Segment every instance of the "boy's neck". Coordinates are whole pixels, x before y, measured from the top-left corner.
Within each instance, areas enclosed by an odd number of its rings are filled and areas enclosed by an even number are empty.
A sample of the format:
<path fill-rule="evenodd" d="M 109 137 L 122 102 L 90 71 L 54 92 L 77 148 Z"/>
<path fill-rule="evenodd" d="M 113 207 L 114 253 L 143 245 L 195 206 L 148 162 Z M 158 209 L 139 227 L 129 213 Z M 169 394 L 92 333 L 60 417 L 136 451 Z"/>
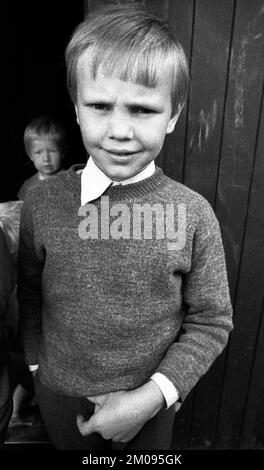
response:
<path fill-rule="evenodd" d="M 145 179 L 153 175 L 155 171 L 155 166 L 154 161 L 150 162 L 145 168 L 135 175 L 129 178 L 127 178 L 121 181 L 114 181 L 99 168 L 96 164 L 93 158 L 90 156 L 86 165 L 82 172 L 81 179 L 81 204 L 83 205 L 101 196 L 109 186 L 113 182 L 113 186 L 120 185 L 124 186 L 129 184 L 136 183 Z"/>
<path fill-rule="evenodd" d="M 121 184 L 122 185 L 130 184 L 136 182 L 138 182 L 152 175 L 155 171 L 155 164 L 154 160 L 150 162 L 147 166 L 138 172 L 137 174 L 123 180 L 118 181 L 110 178 L 106 174 L 102 169 L 100 169 L 94 160 L 92 156 L 90 156 L 87 162 L 86 167 L 88 174 L 91 172 L 92 173 L 95 171 L 98 175 L 102 174 L 108 178 L 113 182 L 113 185 Z"/>

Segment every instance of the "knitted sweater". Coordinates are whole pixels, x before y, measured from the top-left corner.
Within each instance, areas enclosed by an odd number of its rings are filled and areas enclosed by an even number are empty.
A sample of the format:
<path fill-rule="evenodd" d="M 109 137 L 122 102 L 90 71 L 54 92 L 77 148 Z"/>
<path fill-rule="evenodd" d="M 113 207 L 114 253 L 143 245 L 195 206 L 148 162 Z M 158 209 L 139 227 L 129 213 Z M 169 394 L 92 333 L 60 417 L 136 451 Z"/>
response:
<path fill-rule="evenodd" d="M 40 179 L 39 174 L 40 173 L 35 173 L 35 174 L 24 181 L 19 190 L 17 196 L 19 200 L 24 200 L 27 192 L 32 186 L 39 183 L 45 179 Z M 48 177 L 54 177 L 55 175 L 51 175 Z M 60 170 L 58 171 L 64 171 L 64 169 Z M 55 174 L 57 175 L 58 173 Z"/>
<path fill-rule="evenodd" d="M 22 211 L 18 265 L 18 293 L 26 359 L 29 364 L 39 364 L 40 379 L 51 389 L 75 396 L 91 396 L 119 390 L 132 390 L 144 384 L 154 372 L 160 372 L 173 382 L 183 400 L 198 380 L 207 370 L 226 345 L 229 332 L 232 328 L 231 308 L 224 256 L 219 226 L 211 206 L 202 196 L 169 178 L 158 167 L 152 176 L 137 183 L 109 187 L 102 197 L 80 208 L 81 177 L 76 171 L 83 166 L 77 165 L 34 188 L 27 193 Z M 138 224 L 135 232 L 137 209 L 157 208 L 151 220 L 142 216 L 140 237 Z M 163 230 L 158 224 L 163 221 L 171 227 L 172 208 L 174 208 L 175 234 L 178 226 L 178 243 L 170 230 Z"/>
<path fill-rule="evenodd" d="M 38 173 L 35 173 L 35 174 L 24 181 L 19 190 L 17 196 L 19 200 L 24 200 L 26 194 L 29 189 L 35 184 L 40 182 L 39 176 Z"/>

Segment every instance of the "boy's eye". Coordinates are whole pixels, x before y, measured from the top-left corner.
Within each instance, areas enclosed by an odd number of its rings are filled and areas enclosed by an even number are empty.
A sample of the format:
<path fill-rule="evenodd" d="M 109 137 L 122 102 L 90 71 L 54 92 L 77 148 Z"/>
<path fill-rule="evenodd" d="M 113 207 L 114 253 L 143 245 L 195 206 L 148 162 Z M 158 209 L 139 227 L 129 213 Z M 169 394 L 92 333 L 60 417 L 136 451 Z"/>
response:
<path fill-rule="evenodd" d="M 110 110 L 110 106 L 108 104 L 104 103 L 93 103 L 88 106 L 97 111 L 108 111 Z"/>
<path fill-rule="evenodd" d="M 144 107 L 136 106 L 131 108 L 132 113 L 137 114 L 141 114 L 145 115 L 149 114 L 153 114 L 156 112 L 153 109 Z"/>

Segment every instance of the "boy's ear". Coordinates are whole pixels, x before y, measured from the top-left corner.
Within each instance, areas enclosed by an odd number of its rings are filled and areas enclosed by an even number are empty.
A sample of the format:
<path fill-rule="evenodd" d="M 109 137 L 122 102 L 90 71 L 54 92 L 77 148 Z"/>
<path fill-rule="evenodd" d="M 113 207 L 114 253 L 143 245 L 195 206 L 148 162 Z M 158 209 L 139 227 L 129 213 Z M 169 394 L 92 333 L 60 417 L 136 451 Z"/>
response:
<path fill-rule="evenodd" d="M 79 126 L 79 120 L 77 107 L 78 106 L 74 105 L 76 115 L 76 119 Z"/>
<path fill-rule="evenodd" d="M 167 128 L 166 134 L 172 133 L 174 129 L 181 112 L 183 107 L 179 105 L 178 109 L 175 114 L 170 120 L 168 123 Z"/>

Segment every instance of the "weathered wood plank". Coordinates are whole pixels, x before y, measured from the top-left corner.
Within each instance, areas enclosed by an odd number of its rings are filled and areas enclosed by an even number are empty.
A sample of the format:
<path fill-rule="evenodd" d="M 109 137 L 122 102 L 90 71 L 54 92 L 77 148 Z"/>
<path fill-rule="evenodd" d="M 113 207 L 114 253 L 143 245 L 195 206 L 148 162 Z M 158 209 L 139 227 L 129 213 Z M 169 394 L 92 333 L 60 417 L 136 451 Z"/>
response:
<path fill-rule="evenodd" d="M 262 310 L 262 322 L 259 329 L 259 337 L 256 346 L 256 352 L 251 379 L 248 385 L 248 394 L 245 412 L 244 421 L 240 438 L 240 448 L 245 449 L 264 448 L 264 307 Z"/>
<path fill-rule="evenodd" d="M 262 111 L 262 119 L 258 128 L 258 141 L 249 203 L 247 221 L 245 229 L 245 238 L 243 248 L 243 252 L 240 269 L 235 312 L 235 327 L 230 345 L 225 381 L 219 427 L 222 431 L 218 431 L 217 445 L 238 446 L 243 416 L 243 411 L 246 406 L 247 395 L 254 358 L 259 326 L 261 322 L 261 312 L 263 301 L 264 275 L 264 225 L 263 212 L 264 190 L 263 182 L 264 166 L 263 156 L 264 152 L 264 132 L 263 108 Z M 253 388 L 250 393 L 254 395 L 260 393 L 257 386 L 257 390 Z M 261 377 L 264 377 L 264 369 Z"/>
<path fill-rule="evenodd" d="M 188 133 L 187 146 L 185 160 L 185 184 L 205 196 L 213 206 L 215 196 L 219 155 L 227 81 L 227 77 L 229 69 L 229 54 L 234 8 L 234 3 L 229 0 L 222 2 L 213 2 L 209 0 L 196 2 L 192 67 L 192 84 L 189 108 Z M 224 366 L 223 355 L 216 362 L 197 386 L 195 392 L 195 402 L 193 412 L 189 447 L 195 449 L 205 448 L 210 449 L 212 446 L 219 403 Z"/>
<path fill-rule="evenodd" d="M 181 182 L 183 178 L 184 154 L 185 150 L 186 130 L 186 121 L 188 102 L 187 102 L 180 116 L 173 133 L 166 136 L 163 154 L 164 155 L 162 165 L 165 173 L 172 178 Z M 171 0 L 169 4 L 168 15 L 168 20 L 173 36 L 179 41 L 183 48 L 187 57 L 189 64 L 191 65 L 192 34 L 194 14 L 194 0 Z"/>
<path fill-rule="evenodd" d="M 192 80 L 189 109 L 187 143 L 185 161 L 184 184 L 201 193 L 213 204 L 214 202 L 217 177 L 219 153 L 225 96 L 230 42 L 233 12 L 233 1 L 227 0 L 219 2 L 213 2 L 209 0 L 198 0 L 196 6 L 193 49 L 192 68 Z"/>
<path fill-rule="evenodd" d="M 260 236 L 256 225 L 252 228 L 250 222 L 254 209 L 248 206 L 250 199 L 250 190 L 253 190 L 255 173 L 254 164 L 256 140 L 258 133 L 258 127 L 263 78 L 263 1 L 248 2 L 240 0 L 237 5 L 232 52 L 232 59 L 227 102 L 221 164 L 218 187 L 217 214 L 224 230 L 224 240 L 226 249 L 231 291 L 235 309 L 234 320 L 235 328 L 232 334 L 228 355 L 215 443 L 216 449 L 229 448 L 238 448 L 242 414 L 246 398 L 245 393 L 250 376 L 261 306 L 259 280 L 261 274 L 254 270 L 258 265 L 259 253 L 254 246 Z M 251 237 L 255 237 L 255 241 L 251 247 Z"/>
<path fill-rule="evenodd" d="M 262 414 L 262 421 L 264 414 L 264 313 L 263 309 L 261 314 L 261 302 L 263 307 L 264 287 L 264 219 L 263 215 L 264 197 L 264 187 L 263 183 L 264 169 L 264 115 L 263 94 L 262 96 L 262 114 L 258 134 L 258 141 L 254 171 L 247 224 L 247 228 L 244 247 L 243 262 L 241 269 L 242 282 L 240 284 L 238 294 L 238 305 L 241 311 L 239 322 L 242 323 L 242 315 L 250 319 L 250 325 L 246 331 L 246 321 L 243 318 L 244 334 L 244 340 L 246 351 L 253 354 L 251 377 L 248 378 L 248 383 L 247 387 L 248 393 L 246 400 L 243 426 L 241 432 L 240 448 L 250 448 L 256 444 L 255 428 L 260 420 Z M 263 442 L 264 440 L 264 427 L 263 429 Z M 242 410 L 243 405 L 241 402 L 240 406 Z M 256 345 L 253 344 L 256 337 Z M 240 343 L 236 347 L 241 348 Z"/>
<path fill-rule="evenodd" d="M 263 72 L 263 0 L 255 0 L 251 2 L 241 0 L 237 3 L 232 52 L 231 68 L 229 78 L 223 140 L 221 150 L 221 159 L 217 191 L 216 210 L 223 232 L 223 238 L 226 250 L 232 297 L 233 299 L 236 286 L 244 226 L 248 200 L 257 128 L 259 113 L 259 105 L 261 97 Z"/>

